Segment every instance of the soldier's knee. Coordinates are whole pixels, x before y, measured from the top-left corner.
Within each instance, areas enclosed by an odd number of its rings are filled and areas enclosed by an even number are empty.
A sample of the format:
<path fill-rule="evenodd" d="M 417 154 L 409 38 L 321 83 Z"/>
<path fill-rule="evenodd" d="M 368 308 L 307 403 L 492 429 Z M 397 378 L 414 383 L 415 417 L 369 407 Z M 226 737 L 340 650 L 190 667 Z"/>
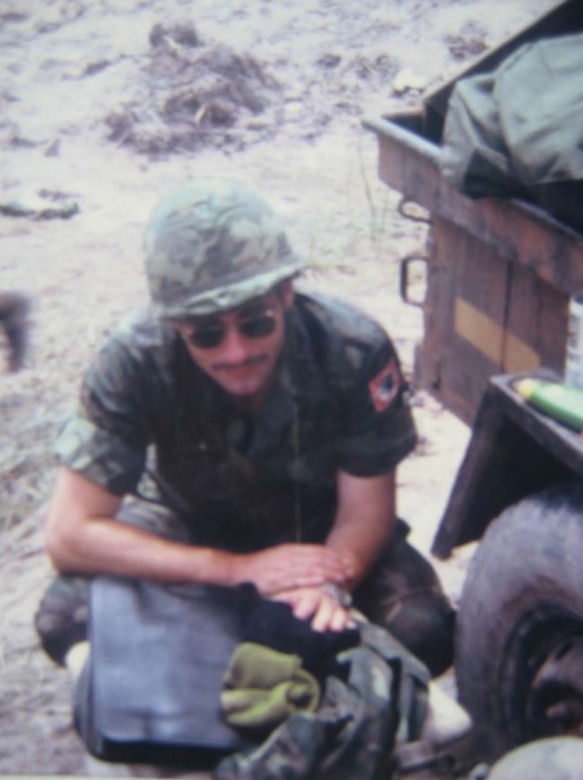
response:
<path fill-rule="evenodd" d="M 377 622 L 382 625 L 409 650 L 426 665 L 433 677 L 439 676 L 453 664 L 454 642 L 455 612 L 444 595 L 440 593 L 411 593 L 398 599 L 388 614 L 379 614 Z"/>
<path fill-rule="evenodd" d="M 87 635 L 88 585 L 89 581 L 86 577 L 72 576 L 60 576 L 55 579 L 43 596 L 34 617 L 35 628 L 42 646 L 51 659 L 60 665 L 64 665 L 67 653 L 72 646 L 84 640 Z"/>
<path fill-rule="evenodd" d="M 370 620 L 384 627 L 426 665 L 434 677 L 442 673 L 453 663 L 454 629 L 455 613 L 442 589 L 438 576 L 430 562 L 406 541 L 406 533 L 399 533 L 369 576 L 362 584 L 355 595 L 355 604 Z"/>

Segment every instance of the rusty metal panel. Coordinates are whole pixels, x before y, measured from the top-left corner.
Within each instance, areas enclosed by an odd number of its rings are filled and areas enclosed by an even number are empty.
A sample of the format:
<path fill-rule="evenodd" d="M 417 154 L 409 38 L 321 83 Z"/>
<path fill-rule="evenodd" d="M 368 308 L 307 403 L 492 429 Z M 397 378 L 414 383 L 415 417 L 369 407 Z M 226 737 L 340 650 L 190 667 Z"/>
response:
<path fill-rule="evenodd" d="M 531 25 L 483 56 L 450 82 L 425 95 L 420 109 L 363 121 L 365 126 L 377 135 L 379 151 L 378 166 L 380 179 L 431 212 L 426 302 L 424 306 L 425 338 L 416 350 L 415 379 L 419 386 L 428 389 L 464 420 L 471 424 L 489 377 L 495 373 L 520 371 L 546 367 L 561 373 L 565 359 L 568 301 L 571 295 L 583 289 L 583 236 L 535 206 L 521 201 L 489 198 L 475 201 L 455 191 L 440 174 L 440 138 L 449 96 L 459 78 L 491 70 L 522 44 L 550 34 L 572 33 L 583 29 L 583 1 L 566 0 Z"/>
<path fill-rule="evenodd" d="M 425 337 L 416 352 L 415 379 L 419 386 L 429 390 L 468 424 L 473 421 L 482 392 L 491 374 L 532 369 L 544 366 L 561 372 L 565 357 L 568 299 L 575 291 L 583 290 L 583 236 L 550 216 L 541 209 L 519 201 L 492 199 L 472 200 L 455 191 L 441 175 L 439 168 L 439 147 L 420 136 L 421 114 L 398 116 L 399 124 L 385 120 L 366 121 L 366 125 L 377 133 L 379 148 L 379 175 L 382 180 L 431 212 L 432 222 L 429 246 L 427 295 L 424 307 Z"/>
<path fill-rule="evenodd" d="M 508 335 L 508 348 L 503 361 L 503 371 L 511 373 L 536 367 L 533 362 L 525 364 L 515 360 L 517 356 L 513 351 L 516 339 L 536 350 L 540 364 L 561 374 L 565 363 L 568 322 L 568 312 L 569 292 L 559 290 L 548 284 L 529 269 L 513 264 L 510 268 L 511 275 L 509 282 L 506 327 Z"/>
<path fill-rule="evenodd" d="M 386 119 L 365 120 L 365 126 L 377 134 L 379 145 L 379 178 L 409 198 L 473 235 L 491 248 L 493 252 L 530 268 L 543 279 L 564 292 L 583 288 L 583 236 L 552 217 L 542 209 L 522 201 L 489 198 L 473 200 L 455 191 L 441 175 L 439 168 L 440 147 L 415 134 L 413 130 Z M 411 120 L 406 123 L 413 127 L 416 123 Z"/>

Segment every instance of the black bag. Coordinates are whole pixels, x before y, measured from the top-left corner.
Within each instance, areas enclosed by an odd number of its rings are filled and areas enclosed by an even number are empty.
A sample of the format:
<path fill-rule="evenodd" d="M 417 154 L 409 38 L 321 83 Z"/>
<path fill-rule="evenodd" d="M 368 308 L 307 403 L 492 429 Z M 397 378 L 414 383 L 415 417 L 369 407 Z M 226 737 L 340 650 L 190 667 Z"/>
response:
<path fill-rule="evenodd" d="M 226 588 L 202 585 L 159 586 L 148 582 L 100 576 L 91 583 L 89 631 L 91 654 L 75 690 L 75 724 L 89 752 L 102 760 L 122 762 L 157 763 L 186 763 L 204 768 L 212 766 L 222 757 L 249 744 L 222 719 L 219 708 L 224 672 L 239 641 L 245 616 L 258 597 L 254 587 Z"/>
<path fill-rule="evenodd" d="M 261 599 L 252 585 L 232 589 L 209 586 L 159 586 L 139 581 L 100 577 L 91 584 L 89 634 L 93 650 L 75 689 L 75 724 L 88 751 L 99 759 L 121 763 L 172 764 L 198 770 L 213 769 L 213 776 L 225 780 L 259 780 L 284 776 L 294 780 L 317 777 L 326 780 L 347 780 L 358 777 L 364 780 L 388 776 L 394 746 L 418 738 L 426 707 L 427 670 L 382 628 L 366 623 L 358 626 L 360 644 L 333 657 L 342 671 L 328 675 L 318 711 L 294 713 L 265 738 L 246 740 L 222 720 L 219 710 L 224 673 L 235 648 L 254 617 L 265 617 Z M 279 641 L 281 628 L 275 621 L 273 629 Z"/>

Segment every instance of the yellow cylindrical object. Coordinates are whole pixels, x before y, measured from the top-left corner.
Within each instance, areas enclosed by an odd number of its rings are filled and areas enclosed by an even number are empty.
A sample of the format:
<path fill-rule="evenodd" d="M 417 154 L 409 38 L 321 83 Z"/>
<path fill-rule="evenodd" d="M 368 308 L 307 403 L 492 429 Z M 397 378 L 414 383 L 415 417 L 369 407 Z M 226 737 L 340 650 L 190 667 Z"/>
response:
<path fill-rule="evenodd" d="M 559 383 L 529 377 L 518 380 L 514 385 L 514 389 L 524 398 L 537 409 L 558 421 L 578 431 L 583 431 L 583 390 Z"/>

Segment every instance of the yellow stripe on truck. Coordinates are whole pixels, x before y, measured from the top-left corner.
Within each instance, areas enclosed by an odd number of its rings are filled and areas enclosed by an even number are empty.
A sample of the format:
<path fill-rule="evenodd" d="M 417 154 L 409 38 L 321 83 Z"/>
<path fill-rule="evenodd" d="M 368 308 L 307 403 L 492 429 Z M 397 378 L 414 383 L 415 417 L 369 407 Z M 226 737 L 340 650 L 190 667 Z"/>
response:
<path fill-rule="evenodd" d="M 499 366 L 501 370 L 512 373 L 538 368 L 541 364 L 540 356 L 523 341 L 513 334 L 503 329 L 499 324 L 461 297 L 456 297 L 454 308 L 454 326 L 456 334 L 468 342 L 491 361 Z"/>

